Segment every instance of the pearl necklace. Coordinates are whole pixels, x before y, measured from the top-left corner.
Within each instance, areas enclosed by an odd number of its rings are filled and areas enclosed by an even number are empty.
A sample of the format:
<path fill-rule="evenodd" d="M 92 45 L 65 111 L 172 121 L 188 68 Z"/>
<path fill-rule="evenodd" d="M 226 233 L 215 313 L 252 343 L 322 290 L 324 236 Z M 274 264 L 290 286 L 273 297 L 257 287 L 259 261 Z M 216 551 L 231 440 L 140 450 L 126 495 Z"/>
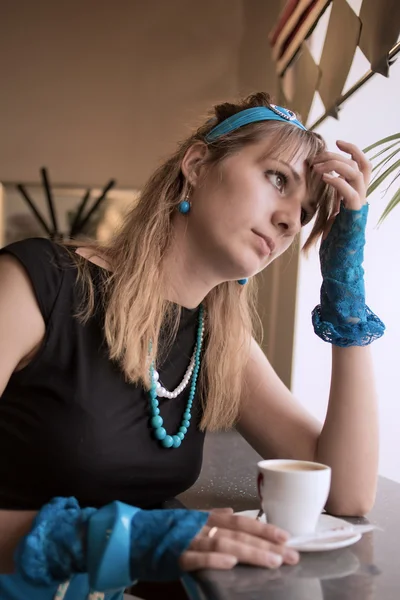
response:
<path fill-rule="evenodd" d="M 153 372 L 153 377 L 156 382 L 156 392 L 158 397 L 175 398 L 181 393 L 182 393 L 187 386 L 191 378 L 194 369 L 195 363 L 195 359 L 197 348 L 197 344 L 191 359 L 190 363 L 184 376 L 181 383 L 171 392 L 164 387 L 159 380 L 159 374 L 155 369 Z"/>
<path fill-rule="evenodd" d="M 192 374 L 192 378 L 187 406 L 186 406 L 181 423 L 177 433 L 173 435 L 169 435 L 163 426 L 163 420 L 160 415 L 159 402 L 157 396 L 157 388 L 158 378 L 155 377 L 154 363 L 152 362 L 150 366 L 150 381 L 151 385 L 149 393 L 150 399 L 150 424 L 153 430 L 155 439 L 159 441 L 164 448 L 178 448 L 181 444 L 189 428 L 191 419 L 191 410 L 196 390 L 198 376 L 200 368 L 200 364 L 201 352 L 204 334 L 204 310 L 203 305 L 200 305 L 199 314 L 199 322 L 197 334 L 197 340 L 194 355 L 194 364 Z M 182 384 L 172 392 L 167 392 L 170 394 L 174 393 Z M 190 365 L 184 377 L 185 381 Z"/>

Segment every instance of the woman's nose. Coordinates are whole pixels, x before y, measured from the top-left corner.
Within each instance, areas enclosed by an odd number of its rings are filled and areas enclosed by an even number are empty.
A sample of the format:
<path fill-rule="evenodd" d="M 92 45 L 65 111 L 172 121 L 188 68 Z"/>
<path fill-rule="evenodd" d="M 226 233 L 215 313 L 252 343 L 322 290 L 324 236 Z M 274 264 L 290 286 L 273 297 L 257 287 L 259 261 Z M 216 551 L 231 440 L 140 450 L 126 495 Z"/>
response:
<path fill-rule="evenodd" d="M 292 207 L 288 207 L 284 209 L 276 210 L 273 215 L 272 221 L 277 230 L 284 235 L 295 235 L 299 231 L 301 227 L 300 218 L 300 209 Z"/>

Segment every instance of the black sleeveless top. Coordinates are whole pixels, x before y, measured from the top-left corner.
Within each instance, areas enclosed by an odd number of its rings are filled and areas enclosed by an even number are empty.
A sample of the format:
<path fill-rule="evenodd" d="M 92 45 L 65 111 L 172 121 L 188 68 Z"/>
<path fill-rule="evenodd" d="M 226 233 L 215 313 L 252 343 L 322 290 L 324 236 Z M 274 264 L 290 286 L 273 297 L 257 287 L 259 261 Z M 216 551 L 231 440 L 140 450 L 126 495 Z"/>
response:
<path fill-rule="evenodd" d="M 0 399 L 0 509 L 37 510 L 55 496 L 75 496 L 82 506 L 100 507 L 114 500 L 146 508 L 154 507 L 184 491 L 196 481 L 201 469 L 204 435 L 198 427 L 202 414 L 198 397 L 194 398 L 191 425 L 181 446 L 175 449 L 164 449 L 152 437 L 149 422 L 149 397 L 142 387 L 127 383 L 121 371 L 107 356 L 101 309 L 84 325 L 73 316 L 82 299 L 81 285 L 76 282 L 77 269 L 66 250 L 46 239 L 37 238 L 15 243 L 0 250 L 0 254 L 9 253 L 21 262 L 30 277 L 46 326 L 45 340 L 40 350 L 26 367 L 12 375 Z M 177 338 L 167 358 L 159 369 L 161 382 L 168 389 L 174 389 L 182 380 L 194 349 L 198 323 L 198 309 L 183 309 Z M 189 394 L 189 386 L 177 399 L 160 398 L 160 413 L 167 431 L 175 433 L 180 424 Z M 90 267 L 95 285 L 103 270 L 91 263 Z"/>

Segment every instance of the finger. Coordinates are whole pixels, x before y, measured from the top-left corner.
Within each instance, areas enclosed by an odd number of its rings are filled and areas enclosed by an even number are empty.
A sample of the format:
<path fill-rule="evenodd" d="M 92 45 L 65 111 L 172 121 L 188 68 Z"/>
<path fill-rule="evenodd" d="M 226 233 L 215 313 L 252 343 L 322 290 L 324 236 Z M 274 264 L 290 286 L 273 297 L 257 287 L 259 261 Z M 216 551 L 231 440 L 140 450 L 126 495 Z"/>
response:
<path fill-rule="evenodd" d="M 247 544 L 237 540 L 221 535 L 219 537 L 215 536 L 212 538 L 198 538 L 193 550 L 206 553 L 213 552 L 231 555 L 235 556 L 240 563 L 271 568 L 276 568 L 282 565 L 284 561 L 282 554 L 274 551 L 267 543 L 265 548 L 257 547 L 252 544 Z"/>
<path fill-rule="evenodd" d="M 337 191 L 343 199 L 346 208 L 353 210 L 360 210 L 364 202 L 365 198 L 360 196 L 360 194 L 344 179 L 340 177 L 337 177 L 328 173 L 324 173 L 322 176 L 323 180 L 337 190 Z"/>
<path fill-rule="evenodd" d="M 343 177 L 348 181 L 354 184 L 361 189 L 364 189 L 364 181 L 363 176 L 358 167 L 357 163 L 354 161 L 350 163 L 334 159 L 332 159 L 313 165 L 313 170 L 321 174 L 326 172 L 327 173 L 334 171 Z"/>
<path fill-rule="evenodd" d="M 259 552 L 270 557 L 271 553 L 282 557 L 283 561 L 289 564 L 297 564 L 299 557 L 298 553 L 283 545 L 277 545 L 263 539 L 240 531 L 218 528 L 217 533 L 211 538 L 207 536 L 197 536 L 192 542 L 190 546 L 190 550 L 198 550 L 210 552 L 215 551 L 224 553 L 235 554 L 240 560 L 244 559 L 240 551 L 241 547 L 252 548 L 254 552 Z"/>
<path fill-rule="evenodd" d="M 358 169 L 358 163 L 354 160 L 342 154 L 337 153 L 333 152 L 324 152 L 315 156 L 311 162 L 312 166 L 332 160 L 337 160 L 354 167 L 356 169 Z"/>
<path fill-rule="evenodd" d="M 206 524 L 210 527 L 216 526 L 228 529 L 241 531 L 274 542 L 281 543 L 285 542 L 289 539 L 290 535 L 281 529 L 272 525 L 266 524 L 254 519 L 234 514 L 233 515 L 217 514 L 211 514 Z"/>
<path fill-rule="evenodd" d="M 204 535 L 200 534 L 193 539 L 190 545 L 190 549 L 196 550 L 200 549 L 204 551 L 210 551 L 214 550 L 219 551 L 219 544 L 220 540 L 229 539 L 239 543 L 249 545 L 266 551 L 271 550 L 276 553 L 283 554 L 285 550 L 285 546 L 281 544 L 276 544 L 263 538 L 239 531 L 218 527 L 216 533 L 211 537 L 208 536 L 210 530 Z"/>
<path fill-rule="evenodd" d="M 372 169 L 372 165 L 363 152 L 358 147 L 353 144 L 339 140 L 336 143 L 339 149 L 351 155 L 351 159 L 340 154 L 331 152 L 323 152 L 315 156 L 311 163 L 316 164 L 333 159 L 340 160 L 350 165 L 357 166 L 363 177 L 364 183 L 367 188 L 371 177 Z"/>
<path fill-rule="evenodd" d="M 350 154 L 353 160 L 357 162 L 359 168 L 363 175 L 366 187 L 368 185 L 371 177 L 372 169 L 372 164 L 365 155 L 360 148 L 355 145 L 345 141 L 341 140 L 337 140 L 336 145 L 337 143 L 338 148 Z"/>
<path fill-rule="evenodd" d="M 214 508 L 210 510 L 202 509 L 198 510 L 201 512 L 206 512 L 210 514 L 234 514 L 234 509 L 226 507 L 227 508 Z"/>
<path fill-rule="evenodd" d="M 355 190 L 364 203 L 366 196 L 366 191 L 367 189 L 365 185 L 363 176 L 355 162 L 356 167 L 354 169 L 347 164 L 333 160 L 315 165 L 314 170 L 321 174 L 327 173 L 330 174 L 334 171 L 339 174 L 340 178 L 345 179 Z"/>
<path fill-rule="evenodd" d="M 228 570 L 233 568 L 238 562 L 237 557 L 227 554 L 223 554 L 215 552 L 209 552 L 207 553 L 203 552 L 187 551 L 182 554 L 179 560 L 179 565 L 183 571 L 194 571 L 202 569 L 213 569 Z"/>
<path fill-rule="evenodd" d="M 234 510 L 233 509 L 228 507 L 223 507 L 225 508 L 215 508 L 210 511 L 209 512 L 213 514 L 234 514 Z"/>

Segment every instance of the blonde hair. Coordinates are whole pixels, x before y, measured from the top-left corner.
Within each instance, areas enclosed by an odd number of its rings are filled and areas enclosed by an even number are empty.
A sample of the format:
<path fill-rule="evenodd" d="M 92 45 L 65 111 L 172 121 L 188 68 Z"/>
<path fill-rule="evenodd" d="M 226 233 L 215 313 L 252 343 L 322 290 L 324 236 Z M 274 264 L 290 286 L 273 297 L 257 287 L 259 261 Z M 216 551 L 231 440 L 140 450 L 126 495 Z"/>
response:
<path fill-rule="evenodd" d="M 173 155 L 154 172 L 143 189 L 138 204 L 127 214 L 121 227 L 109 242 L 85 241 L 85 246 L 106 259 L 112 266 L 112 271 L 104 271 L 101 280 L 101 295 L 104 312 L 104 331 L 110 359 L 117 362 L 127 381 L 149 387 L 149 348 L 151 342 L 152 356 L 159 362 L 173 342 L 179 325 L 180 308 L 166 300 L 160 265 L 172 241 L 172 219 L 187 188 L 187 184 L 181 170 L 181 164 L 187 150 L 196 142 L 203 141 L 205 136 L 214 126 L 228 117 L 246 108 L 269 105 L 270 101 L 268 94 L 259 93 L 250 96 L 237 104 L 221 104 L 214 107 L 214 118 L 210 119 L 181 144 Z M 198 383 L 203 410 L 201 429 L 216 430 L 232 427 L 238 417 L 244 370 L 248 360 L 251 337 L 257 328 L 258 320 L 255 301 L 255 282 L 253 278 L 244 288 L 235 282 L 224 282 L 212 289 L 203 301 L 205 312 L 205 349 Z M 272 121 L 252 124 L 232 132 L 209 144 L 209 152 L 206 161 L 210 167 L 218 165 L 229 156 L 267 136 L 279 144 L 279 153 L 289 158 L 300 152 L 310 159 L 325 148 L 324 143 L 318 135 L 284 123 Z M 317 219 L 306 246 L 313 242 L 321 232 L 332 210 L 332 203 L 326 185 L 315 186 L 313 177 L 309 173 L 308 182 L 311 193 L 316 197 Z M 86 292 L 85 299 L 78 316 L 85 323 L 95 311 L 95 293 L 88 262 L 74 254 Z M 161 328 L 167 332 L 167 345 L 161 349 L 159 342 Z"/>

